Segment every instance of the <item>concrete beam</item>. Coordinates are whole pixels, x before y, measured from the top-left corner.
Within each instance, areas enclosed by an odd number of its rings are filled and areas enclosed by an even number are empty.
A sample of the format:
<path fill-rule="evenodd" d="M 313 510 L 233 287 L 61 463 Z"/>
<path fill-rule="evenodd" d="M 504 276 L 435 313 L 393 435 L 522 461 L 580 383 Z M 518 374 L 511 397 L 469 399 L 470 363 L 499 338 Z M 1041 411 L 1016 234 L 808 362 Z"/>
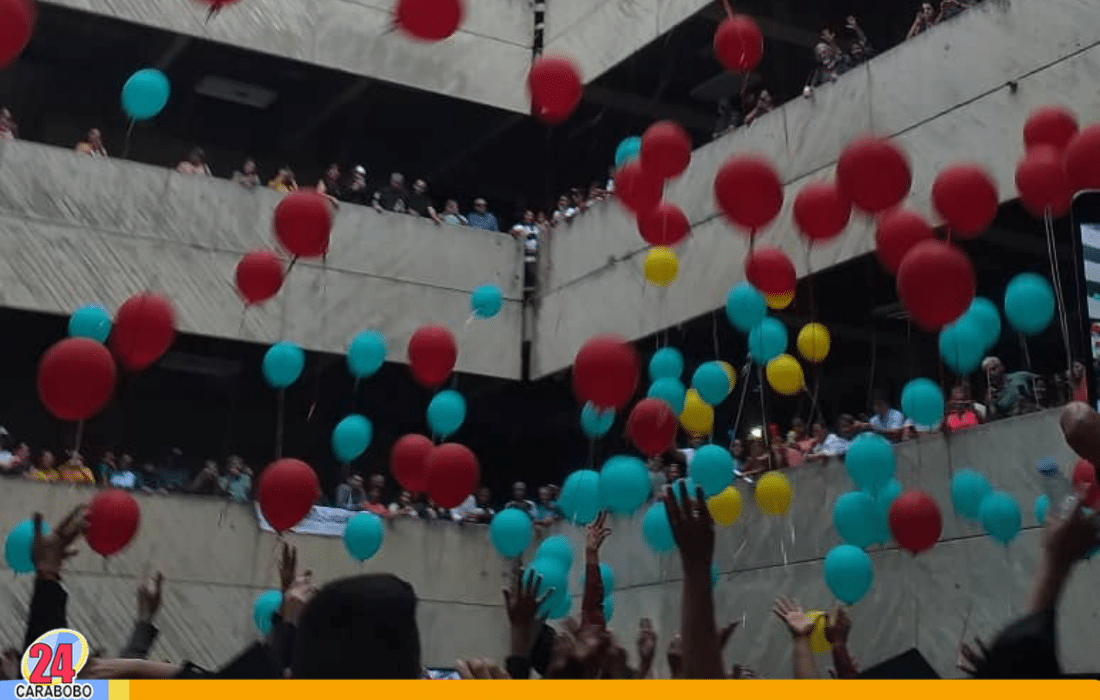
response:
<path fill-rule="evenodd" d="M 686 128 L 705 131 L 712 130 L 716 121 L 716 116 L 700 110 L 696 110 L 666 103 L 641 96 L 595 85 L 590 85 L 585 88 L 584 100 L 590 103 L 608 107 L 654 120 L 671 119 L 676 121 Z"/>

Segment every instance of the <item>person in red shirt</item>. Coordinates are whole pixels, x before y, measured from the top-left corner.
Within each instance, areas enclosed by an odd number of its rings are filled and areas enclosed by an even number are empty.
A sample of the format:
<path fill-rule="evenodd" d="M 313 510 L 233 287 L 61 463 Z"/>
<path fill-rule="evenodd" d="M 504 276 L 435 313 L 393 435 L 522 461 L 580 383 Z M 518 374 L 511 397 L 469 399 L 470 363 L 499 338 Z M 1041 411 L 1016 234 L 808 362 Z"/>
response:
<path fill-rule="evenodd" d="M 390 515 L 389 509 L 382 501 L 382 489 L 376 485 L 371 485 L 368 491 L 367 498 L 361 505 L 361 510 L 373 513 L 384 518 Z"/>
<path fill-rule="evenodd" d="M 948 431 L 955 432 L 971 428 L 981 424 L 982 418 L 970 397 L 968 389 L 965 385 L 958 385 L 952 388 L 951 400 L 945 420 L 945 426 Z"/>

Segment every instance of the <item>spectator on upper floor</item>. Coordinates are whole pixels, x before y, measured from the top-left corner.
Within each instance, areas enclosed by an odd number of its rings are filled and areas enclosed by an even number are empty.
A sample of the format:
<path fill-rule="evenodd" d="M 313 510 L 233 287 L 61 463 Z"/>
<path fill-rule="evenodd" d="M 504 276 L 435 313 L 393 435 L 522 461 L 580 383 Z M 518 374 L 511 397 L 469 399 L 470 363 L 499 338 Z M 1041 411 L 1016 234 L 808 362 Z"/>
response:
<path fill-rule="evenodd" d="M 31 452 L 29 446 L 24 442 L 19 442 L 9 454 L 9 457 L 2 457 L 3 453 L 0 453 L 0 476 L 24 476 L 31 467 Z"/>
<path fill-rule="evenodd" d="M 218 487 L 220 492 L 226 495 L 232 500 L 239 503 L 246 503 L 251 500 L 252 482 L 252 472 L 239 456 L 233 455 L 227 461 L 227 473 L 218 479 Z"/>
<path fill-rule="evenodd" d="M 398 213 L 408 213 L 409 194 L 405 186 L 404 174 L 396 173 L 391 174 L 388 184 L 381 187 L 373 194 L 372 205 L 376 211 L 381 212 L 386 211 Z"/>
<path fill-rule="evenodd" d="M 759 93 L 755 94 L 747 93 L 745 97 L 747 101 L 745 108 L 744 124 L 747 126 L 752 124 L 755 120 L 774 109 L 774 104 L 771 95 L 766 89 L 762 89 Z"/>
<path fill-rule="evenodd" d="M 598 182 L 594 182 L 589 185 L 586 201 L 586 205 L 588 208 L 592 208 L 607 198 L 607 192 L 600 186 Z"/>
<path fill-rule="evenodd" d="M 537 275 L 537 260 L 540 232 L 535 222 L 535 214 L 530 210 L 526 210 L 521 221 L 515 224 L 509 233 L 516 239 L 522 241 L 525 259 L 525 288 L 529 290 L 534 288 Z"/>
<path fill-rule="evenodd" d="M 983 360 L 981 368 L 986 375 L 988 388 L 986 402 L 988 418 L 997 419 L 1019 415 L 1035 404 L 1034 380 L 1036 375 L 1023 371 L 1007 374 L 1003 364 L 999 358 L 990 355 Z"/>
<path fill-rule="evenodd" d="M 729 98 L 721 98 L 718 103 L 717 110 L 718 114 L 716 123 L 712 134 L 712 138 L 718 138 L 741 126 L 743 123 L 742 113 L 733 107 L 733 101 Z"/>
<path fill-rule="evenodd" d="M 457 201 L 453 199 L 448 199 L 445 204 L 443 213 L 439 216 L 442 222 L 450 225 L 461 226 L 469 225 L 466 217 L 461 214 L 459 208 Z"/>
<path fill-rule="evenodd" d="M 576 187 L 570 189 L 570 199 L 571 203 L 578 211 L 578 213 L 582 213 L 588 209 L 588 201 L 581 189 Z"/>
<path fill-rule="evenodd" d="M 371 198 L 366 179 L 367 172 L 364 166 L 358 164 L 353 171 L 349 183 L 345 189 L 345 201 L 355 204 L 366 206 L 371 203 Z"/>
<path fill-rule="evenodd" d="M 847 452 L 855 433 L 855 419 L 849 414 L 842 414 L 837 421 L 837 432 L 828 434 L 824 421 L 816 421 L 812 427 L 814 437 L 817 443 L 810 454 L 806 456 L 805 462 L 818 461 L 825 461 L 831 457 L 843 457 Z"/>
<path fill-rule="evenodd" d="M 535 505 L 535 519 L 537 525 L 548 526 L 563 517 L 561 512 L 558 508 L 553 495 L 553 488 L 548 485 L 539 488 L 538 493 L 538 501 Z"/>
<path fill-rule="evenodd" d="M 456 508 L 451 509 L 451 517 L 455 522 L 485 524 L 489 523 L 495 513 L 491 505 L 491 493 L 489 489 L 483 486 Z"/>
<path fill-rule="evenodd" d="M 297 184 L 292 170 L 288 166 L 284 166 L 278 170 L 275 177 L 268 182 L 268 187 L 280 193 L 285 194 L 293 192 L 297 190 Z"/>
<path fill-rule="evenodd" d="M 91 469 L 87 467 L 83 458 L 79 453 L 73 451 L 67 461 L 59 467 L 58 472 L 59 481 L 64 483 L 77 484 L 95 485 L 96 481 Z"/>
<path fill-rule="evenodd" d="M 529 515 L 534 521 L 536 518 L 536 504 L 527 498 L 527 485 L 523 482 L 515 482 L 512 487 L 512 500 L 507 503 L 505 507 L 518 509 L 523 511 Z"/>
<path fill-rule="evenodd" d="M 952 387 L 950 403 L 947 408 L 944 425 L 947 432 L 955 432 L 974 427 L 981 424 L 983 420 L 970 395 L 968 386 L 961 384 Z"/>
<path fill-rule="evenodd" d="M 941 0 L 939 13 L 935 21 L 938 23 L 949 19 L 968 9 L 973 6 L 975 0 Z"/>
<path fill-rule="evenodd" d="M 370 475 L 368 481 L 368 487 L 376 487 L 384 493 L 386 489 L 386 478 L 384 474 L 379 472 L 375 472 Z"/>
<path fill-rule="evenodd" d="M 388 517 L 390 512 L 385 503 L 382 502 L 383 488 L 373 484 L 368 487 L 366 499 L 361 504 L 361 510 L 375 514 L 381 517 Z"/>
<path fill-rule="evenodd" d="M 135 489 L 139 487 L 139 481 L 138 476 L 134 469 L 132 456 L 124 453 L 119 460 L 117 467 L 108 477 L 108 484 L 113 487 L 131 490 Z"/>
<path fill-rule="evenodd" d="M 96 128 L 92 128 L 88 132 L 84 140 L 78 143 L 75 148 L 76 152 L 95 157 L 107 157 L 108 153 L 103 142 L 100 129 Z"/>
<path fill-rule="evenodd" d="M 177 172 L 182 174 L 208 176 L 212 174 L 206 161 L 204 149 L 196 147 L 189 153 L 187 158 L 179 163 L 176 168 Z"/>
<path fill-rule="evenodd" d="M 894 442 L 900 442 L 906 435 L 907 420 L 902 412 L 890 406 L 885 392 L 875 392 L 871 406 L 872 414 L 866 423 L 860 423 L 855 426 L 856 431 L 873 431 Z"/>
<path fill-rule="evenodd" d="M 338 201 L 342 199 L 344 195 L 343 188 L 340 182 L 340 169 L 338 164 L 333 163 L 327 169 L 322 177 L 318 182 L 315 188 L 318 193 L 326 197 L 334 206 L 338 206 Z"/>
<path fill-rule="evenodd" d="M 429 195 L 427 182 L 422 178 L 418 178 L 413 185 L 413 190 L 408 199 L 408 209 L 409 213 L 415 216 L 425 217 L 430 219 L 438 225 L 443 223 L 433 206 Z"/>
<path fill-rule="evenodd" d="M 911 39 L 929 29 L 936 22 L 936 12 L 933 6 L 930 2 L 923 2 L 911 26 L 906 38 Z"/>
<path fill-rule="evenodd" d="M 556 226 L 565 223 L 570 223 L 580 211 L 570 203 L 570 199 L 568 195 L 563 195 L 558 198 L 557 206 L 552 217 L 552 223 Z"/>
<path fill-rule="evenodd" d="M 258 174 L 257 165 L 252 157 L 245 158 L 240 169 L 234 171 L 231 177 L 232 181 L 248 189 L 253 189 L 260 185 L 261 181 Z"/>
<path fill-rule="evenodd" d="M 18 124 L 13 120 L 12 114 L 8 108 L 0 108 L 0 139 L 7 139 L 12 140 L 18 138 Z"/>
<path fill-rule="evenodd" d="M 406 490 L 402 490 L 398 496 L 398 500 L 390 505 L 389 510 L 391 516 L 398 517 L 407 517 L 425 519 L 436 519 L 436 511 L 432 508 L 422 499 L 414 498 L 413 494 Z"/>
<path fill-rule="evenodd" d="M 843 71 L 843 56 L 836 45 L 827 41 L 821 41 L 815 45 L 814 52 L 816 65 L 807 84 L 807 89 L 818 87 L 827 83 L 836 81 Z M 823 35 L 829 31 L 824 29 Z M 804 94 L 812 94 L 810 91 Z"/>
<path fill-rule="evenodd" d="M 215 460 L 206 460 L 204 467 L 196 476 L 187 489 L 188 492 L 193 494 L 210 496 L 219 495 L 220 491 L 219 486 L 219 469 Z"/>
<path fill-rule="evenodd" d="M 848 49 L 847 53 L 849 60 L 849 69 L 868 60 L 874 56 L 874 51 L 873 47 L 855 16 L 850 15 L 846 18 L 845 27 L 853 34 L 854 38 Z"/>
<path fill-rule="evenodd" d="M 103 453 L 96 467 L 96 476 L 98 484 L 105 487 L 109 484 L 109 477 L 116 467 L 116 459 L 113 451 L 108 450 Z"/>
<path fill-rule="evenodd" d="M 540 239 L 544 239 L 550 234 L 552 227 L 551 223 L 545 212 L 539 211 L 535 216 L 535 225 L 539 232 Z"/>
<path fill-rule="evenodd" d="M 487 202 L 482 198 L 476 198 L 473 204 L 473 211 L 467 215 L 468 223 L 469 227 L 495 232 L 499 232 L 499 223 L 496 216 L 487 210 Z"/>
<path fill-rule="evenodd" d="M 361 510 L 360 504 L 366 500 L 366 495 L 363 485 L 364 484 L 362 476 L 358 474 L 350 474 L 344 483 L 340 484 L 337 488 L 335 496 L 335 506 L 346 510 L 355 511 Z"/>
<path fill-rule="evenodd" d="M 138 476 L 139 488 L 146 493 L 167 493 L 169 484 L 166 479 L 162 477 L 158 470 L 156 465 L 151 461 L 146 461 L 141 464 Z"/>
<path fill-rule="evenodd" d="M 604 190 L 609 196 L 613 194 L 615 190 L 614 185 L 615 169 L 614 165 L 610 165 L 608 169 L 608 178 Z"/>
<path fill-rule="evenodd" d="M 51 483 L 59 481 L 59 475 L 56 465 L 54 455 L 50 450 L 41 450 L 37 461 L 27 473 L 27 477 L 32 480 Z"/>

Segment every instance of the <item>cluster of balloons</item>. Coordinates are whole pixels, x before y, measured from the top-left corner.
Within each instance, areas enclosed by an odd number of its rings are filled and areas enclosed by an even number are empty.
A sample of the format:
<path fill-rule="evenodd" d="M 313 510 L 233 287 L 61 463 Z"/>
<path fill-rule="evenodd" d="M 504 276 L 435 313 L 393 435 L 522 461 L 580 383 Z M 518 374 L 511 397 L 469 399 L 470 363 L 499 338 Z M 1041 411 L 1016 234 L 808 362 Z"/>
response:
<path fill-rule="evenodd" d="M 436 446 L 428 437 L 413 433 L 399 438 L 390 449 L 390 470 L 402 488 L 413 492 L 426 492 L 440 507 L 453 508 L 461 504 L 477 487 L 480 482 L 480 468 L 476 455 L 465 446 L 455 443 L 444 443 Z"/>
<path fill-rule="evenodd" d="M 566 537 L 555 535 L 545 539 L 538 548 L 532 561 L 525 571 L 525 580 L 529 582 L 536 576 L 539 581 L 537 596 L 541 597 L 552 590 L 552 592 L 543 604 L 541 614 L 549 619 L 560 619 L 568 616 L 571 609 L 571 599 L 568 587 L 569 573 L 572 567 L 574 559 L 572 546 Z"/>
<path fill-rule="evenodd" d="M 1015 181 L 1022 203 L 1036 216 L 1061 216 L 1068 213 L 1074 192 L 1100 188 L 1100 123 L 1080 129 L 1075 115 L 1069 110 L 1059 106 L 1046 106 L 1033 111 L 1025 122 L 1023 133 L 1025 152 L 1016 170 Z"/>
<path fill-rule="evenodd" d="M 1021 523 L 1021 510 L 1015 499 L 1008 493 L 995 491 L 983 474 L 970 469 L 961 469 L 953 475 L 950 486 L 952 503 L 957 513 L 967 519 L 980 522 L 987 533 L 994 539 L 1002 544 L 1006 545 L 1012 541 L 1020 531 Z"/>
<path fill-rule="evenodd" d="M 976 297 L 967 311 L 956 321 L 947 325 L 939 332 L 938 345 L 941 358 L 946 366 L 960 376 L 971 373 L 979 367 L 982 359 L 989 350 L 998 343 L 1001 333 L 1001 319 L 999 310 L 994 303 L 983 297 Z"/>

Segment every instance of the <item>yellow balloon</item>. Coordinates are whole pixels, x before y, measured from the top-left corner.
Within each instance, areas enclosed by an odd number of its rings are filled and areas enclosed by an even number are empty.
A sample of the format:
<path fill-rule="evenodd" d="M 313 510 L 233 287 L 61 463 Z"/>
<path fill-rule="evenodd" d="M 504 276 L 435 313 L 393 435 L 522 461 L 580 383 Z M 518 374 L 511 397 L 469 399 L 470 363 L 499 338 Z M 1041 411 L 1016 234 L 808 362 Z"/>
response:
<path fill-rule="evenodd" d="M 782 294 L 771 294 L 765 295 L 767 305 L 770 309 L 777 310 L 787 309 L 793 301 L 795 294 L 793 290 Z"/>
<path fill-rule="evenodd" d="M 731 486 L 707 500 L 708 509 L 714 521 L 723 526 L 730 526 L 738 519 L 742 509 L 742 499 L 740 493 Z"/>
<path fill-rule="evenodd" d="M 803 371 L 797 360 L 789 354 L 782 354 L 770 361 L 766 367 L 766 374 L 768 382 L 777 393 L 786 396 L 793 396 L 803 389 L 805 382 Z"/>
<path fill-rule="evenodd" d="M 680 422 L 686 431 L 694 435 L 708 435 L 712 431 L 714 420 L 714 409 L 704 402 L 696 390 L 692 388 L 687 391 L 685 398 L 684 409 L 680 416 Z"/>
<path fill-rule="evenodd" d="M 737 375 L 736 371 L 730 363 L 723 361 L 718 361 L 718 363 L 726 373 L 729 378 L 729 391 L 732 392 L 736 385 Z"/>
<path fill-rule="evenodd" d="M 814 627 L 809 640 L 811 651 L 816 654 L 821 655 L 831 652 L 831 643 L 826 639 L 825 630 L 827 619 L 825 613 L 818 611 L 808 611 L 807 615 L 814 620 Z"/>
<path fill-rule="evenodd" d="M 646 255 L 644 263 L 644 271 L 647 281 L 657 286 L 664 286 L 675 280 L 678 274 L 679 263 L 677 255 L 671 248 L 663 246 L 655 246 L 650 249 Z"/>
<path fill-rule="evenodd" d="M 760 508 L 769 514 L 780 515 L 786 513 L 790 506 L 793 495 L 790 481 L 780 472 L 773 471 L 765 474 L 757 481 L 755 492 L 755 498 Z"/>
<path fill-rule="evenodd" d="M 821 363 L 827 356 L 831 347 L 831 340 L 830 335 L 826 327 L 819 323 L 809 323 L 800 330 L 797 339 L 797 348 L 802 357 L 811 363 Z"/>

